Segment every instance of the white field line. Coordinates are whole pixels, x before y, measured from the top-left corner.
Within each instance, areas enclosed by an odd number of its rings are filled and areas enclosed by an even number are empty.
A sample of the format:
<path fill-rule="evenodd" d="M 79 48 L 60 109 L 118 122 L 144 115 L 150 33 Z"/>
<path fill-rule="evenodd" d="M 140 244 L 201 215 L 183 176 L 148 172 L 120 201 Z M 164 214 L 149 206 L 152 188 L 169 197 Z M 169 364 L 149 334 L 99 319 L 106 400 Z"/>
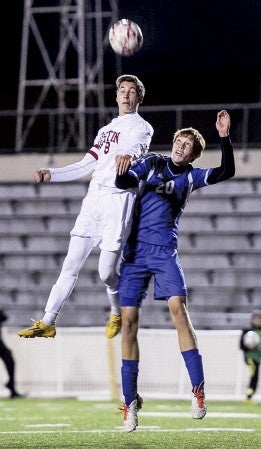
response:
<path fill-rule="evenodd" d="M 255 429 L 228 428 L 195 428 L 173 429 L 164 429 L 147 426 L 140 426 L 136 431 L 141 432 L 145 431 L 150 432 L 172 433 L 197 432 L 195 433 L 204 432 L 246 432 L 251 433 L 255 432 Z M 63 434 L 99 434 L 120 433 L 125 432 L 123 426 L 115 429 L 111 430 L 91 429 L 93 430 L 71 430 L 62 431 Z M 58 430 L 51 430 L 47 431 L 47 430 L 42 431 L 0 431 L 0 435 L 9 435 L 7 434 L 15 435 L 26 434 L 30 435 L 35 434 L 57 434 Z"/>
<path fill-rule="evenodd" d="M 229 413 L 219 412 L 207 412 L 206 418 L 205 419 L 209 417 L 218 418 L 261 418 L 261 412 L 260 414 L 254 413 L 239 413 L 233 412 Z M 139 416 L 161 417 L 191 417 L 189 413 L 185 412 L 146 412 L 140 411 Z"/>
<path fill-rule="evenodd" d="M 29 424 L 25 426 L 28 428 L 39 427 L 43 430 L 6 431 L 0 431 L 0 435 L 9 434 L 53 434 L 59 432 L 58 427 L 62 433 L 71 434 L 81 433 L 88 434 L 100 434 L 124 432 L 124 428 L 121 426 L 111 430 L 94 429 L 88 430 L 69 430 L 68 427 L 71 424 L 61 423 L 45 423 L 43 424 L 40 423 L 36 424 Z M 220 428 L 216 427 L 206 428 L 194 428 L 168 429 L 160 428 L 160 426 L 139 426 L 136 431 L 159 432 L 167 433 L 168 432 L 176 433 L 183 432 L 255 432 L 255 429 L 245 428 Z M 251 413 L 233 413 L 209 412 L 204 420 L 209 417 L 222 418 L 261 418 L 261 414 Z M 190 417 L 189 413 L 183 412 L 139 412 L 139 416 L 162 417 L 179 417 L 184 418 Z M 51 430 L 51 428 L 55 428 L 55 430 Z M 48 426 L 49 430 L 46 429 Z"/>

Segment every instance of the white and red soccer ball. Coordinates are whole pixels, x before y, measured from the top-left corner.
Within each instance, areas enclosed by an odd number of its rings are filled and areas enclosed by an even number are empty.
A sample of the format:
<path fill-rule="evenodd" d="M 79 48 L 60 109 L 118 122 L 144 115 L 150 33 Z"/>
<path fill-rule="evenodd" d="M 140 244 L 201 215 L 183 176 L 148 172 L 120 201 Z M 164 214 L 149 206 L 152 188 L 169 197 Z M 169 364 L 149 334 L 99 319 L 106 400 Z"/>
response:
<path fill-rule="evenodd" d="M 131 56 L 136 53 L 140 50 L 143 44 L 143 37 L 142 32 L 139 26 L 134 22 L 128 19 L 121 19 L 111 26 L 109 33 L 109 41 L 112 48 L 114 52 L 122 56 Z"/>

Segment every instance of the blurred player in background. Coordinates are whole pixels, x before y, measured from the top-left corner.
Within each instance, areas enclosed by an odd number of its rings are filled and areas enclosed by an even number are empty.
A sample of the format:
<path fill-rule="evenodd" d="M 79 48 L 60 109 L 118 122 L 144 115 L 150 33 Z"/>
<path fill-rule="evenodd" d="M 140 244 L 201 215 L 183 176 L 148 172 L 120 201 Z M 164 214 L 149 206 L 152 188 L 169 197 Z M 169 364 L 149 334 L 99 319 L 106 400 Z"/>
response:
<path fill-rule="evenodd" d="M 146 153 L 150 144 L 154 129 L 137 112 L 145 94 L 144 84 L 135 75 L 122 75 L 116 79 L 116 100 L 119 110 L 119 115 L 108 124 L 99 130 L 92 147 L 81 161 L 61 168 L 53 168 L 41 169 L 35 172 L 34 178 L 37 183 L 44 182 L 61 182 L 72 181 L 92 174 L 88 192 L 82 203 L 82 207 L 72 230 L 68 250 L 59 276 L 52 288 L 48 299 L 43 317 L 40 321 L 36 321 L 32 327 L 19 331 L 18 335 L 25 338 L 44 337 L 54 337 L 56 333 L 55 325 L 57 317 L 65 301 L 70 295 L 78 278 L 79 273 L 93 248 L 99 244 L 100 252 L 98 270 L 100 278 L 105 284 L 111 308 L 111 313 L 105 331 L 108 338 L 113 338 L 121 330 L 121 319 L 118 295 L 118 280 L 117 265 L 123 244 L 125 243 L 130 231 L 134 201 L 136 197 L 136 189 L 130 188 L 126 192 L 115 187 L 116 167 L 115 155 L 125 155 L 121 166 L 123 171 L 129 160 L 137 158 Z"/>
<path fill-rule="evenodd" d="M 200 156 L 205 147 L 205 140 L 197 130 L 190 128 L 178 130 L 174 135 L 171 157 L 150 153 L 137 162 L 133 162 L 127 173 L 117 175 L 116 182 L 117 187 L 127 189 L 141 184 L 141 194 L 137 200 L 133 220 L 132 230 L 124 249 L 120 272 L 119 293 L 122 316 L 122 365 L 121 369 L 123 393 L 125 401 L 123 406 L 125 431 L 130 432 L 135 430 L 138 424 L 137 412 L 142 407 L 142 398 L 138 395 L 139 348 L 137 336 L 139 323 L 139 311 L 146 296 L 150 279 L 154 275 L 154 299 L 167 300 L 171 318 L 178 334 L 179 346 L 192 384 L 192 400 L 191 413 L 193 418 L 202 420 L 207 410 L 205 400 L 203 363 L 198 348 L 196 336 L 187 309 L 187 289 L 184 275 L 178 256 L 178 222 L 191 192 L 202 187 L 218 183 L 234 176 L 235 168 L 233 150 L 229 136 L 230 116 L 223 110 L 217 113 L 216 128 L 220 137 L 222 155 L 220 167 L 206 169 L 194 168 L 191 163 Z M 120 163 L 121 157 L 117 157 L 117 162 Z"/>
<path fill-rule="evenodd" d="M 261 342 L 261 310 L 253 310 L 251 317 L 250 326 L 242 331 L 240 339 L 240 348 L 243 352 L 245 363 L 249 366 L 250 374 L 246 394 L 245 403 L 253 403 L 252 398 L 257 388 L 259 377 L 259 373 L 261 353 L 261 347 L 260 342 L 255 346 L 250 348 L 245 345 L 244 341 L 244 337 L 248 331 L 252 331 L 256 332 L 259 336 Z"/>
<path fill-rule="evenodd" d="M 9 377 L 8 381 L 5 385 L 10 391 L 10 397 L 11 399 L 16 398 L 21 398 L 25 396 L 20 394 L 19 394 L 16 389 L 15 382 L 15 361 L 12 353 L 10 349 L 7 347 L 2 338 L 2 333 L 1 331 L 2 325 L 8 318 L 7 314 L 5 313 L 3 309 L 0 309 L 0 357 L 2 360 L 6 368 Z"/>

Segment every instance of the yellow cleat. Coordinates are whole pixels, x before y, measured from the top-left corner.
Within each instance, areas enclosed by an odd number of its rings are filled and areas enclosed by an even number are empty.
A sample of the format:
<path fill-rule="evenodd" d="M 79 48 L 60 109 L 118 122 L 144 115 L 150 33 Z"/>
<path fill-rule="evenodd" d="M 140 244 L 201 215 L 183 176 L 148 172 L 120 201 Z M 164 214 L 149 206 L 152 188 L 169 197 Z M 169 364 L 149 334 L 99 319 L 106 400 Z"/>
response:
<path fill-rule="evenodd" d="M 17 333 L 20 337 L 27 338 L 43 337 L 48 338 L 48 337 L 53 338 L 55 337 L 56 333 L 55 325 L 45 325 L 43 321 L 42 320 L 38 321 L 37 321 L 33 319 L 31 321 L 35 322 L 33 323 L 35 324 L 31 327 L 23 330 L 18 331 Z"/>
<path fill-rule="evenodd" d="M 107 323 L 105 331 L 107 338 L 113 338 L 120 332 L 122 324 L 122 320 L 121 315 L 118 315 L 110 314 L 110 317 Z"/>
<path fill-rule="evenodd" d="M 245 398 L 243 402 L 246 404 L 252 405 L 255 404 L 255 403 L 252 398 L 246 398 L 246 400 Z"/>

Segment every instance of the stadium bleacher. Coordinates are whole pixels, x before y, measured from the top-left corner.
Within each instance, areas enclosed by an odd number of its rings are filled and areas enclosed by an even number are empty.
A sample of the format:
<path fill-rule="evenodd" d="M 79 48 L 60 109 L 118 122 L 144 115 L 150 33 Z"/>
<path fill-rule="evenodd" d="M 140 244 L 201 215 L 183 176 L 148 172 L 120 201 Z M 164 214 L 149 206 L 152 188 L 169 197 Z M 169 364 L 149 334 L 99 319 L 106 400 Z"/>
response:
<path fill-rule="evenodd" d="M 195 192 L 191 196 L 180 221 L 180 239 L 179 254 L 184 269 L 189 292 L 188 299 L 189 310 L 195 327 L 199 329 L 237 329 L 245 325 L 253 308 L 260 306 L 261 281 L 260 273 L 261 263 L 261 181 L 257 179 L 240 179 L 236 178 Z M 1 208 L 0 229 L 0 262 L 1 270 L 0 303 L 9 312 L 9 326 L 26 326 L 30 317 L 40 319 L 51 288 L 58 276 L 69 242 L 69 233 L 81 206 L 81 202 L 88 188 L 88 182 L 60 184 L 6 183 L 0 184 L 0 204 Z M 59 325 L 64 326 L 103 326 L 106 322 L 109 309 L 104 286 L 97 273 L 99 250 L 95 248 L 80 274 L 75 288 L 59 318 Z M 140 322 L 143 327 L 167 328 L 172 327 L 166 302 L 153 302 L 153 283 L 152 281 L 144 304 Z"/>

